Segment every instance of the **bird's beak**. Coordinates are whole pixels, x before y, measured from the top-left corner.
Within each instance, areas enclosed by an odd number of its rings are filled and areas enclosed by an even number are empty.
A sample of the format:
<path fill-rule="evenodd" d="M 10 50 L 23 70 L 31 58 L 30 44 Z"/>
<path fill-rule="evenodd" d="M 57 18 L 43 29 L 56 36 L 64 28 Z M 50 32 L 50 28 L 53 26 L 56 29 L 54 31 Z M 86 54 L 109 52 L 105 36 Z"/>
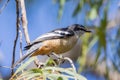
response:
<path fill-rule="evenodd" d="M 91 33 L 93 31 L 87 30 L 86 31 L 86 32 Z"/>

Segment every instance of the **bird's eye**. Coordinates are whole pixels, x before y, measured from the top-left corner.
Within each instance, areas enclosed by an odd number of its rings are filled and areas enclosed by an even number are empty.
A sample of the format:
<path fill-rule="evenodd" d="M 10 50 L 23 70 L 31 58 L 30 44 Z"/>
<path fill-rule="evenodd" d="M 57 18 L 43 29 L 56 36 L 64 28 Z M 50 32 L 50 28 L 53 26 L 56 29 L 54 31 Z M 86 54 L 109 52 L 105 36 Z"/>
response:
<path fill-rule="evenodd" d="M 81 28 L 77 27 L 76 26 L 74 30 L 77 31 L 81 30 Z"/>

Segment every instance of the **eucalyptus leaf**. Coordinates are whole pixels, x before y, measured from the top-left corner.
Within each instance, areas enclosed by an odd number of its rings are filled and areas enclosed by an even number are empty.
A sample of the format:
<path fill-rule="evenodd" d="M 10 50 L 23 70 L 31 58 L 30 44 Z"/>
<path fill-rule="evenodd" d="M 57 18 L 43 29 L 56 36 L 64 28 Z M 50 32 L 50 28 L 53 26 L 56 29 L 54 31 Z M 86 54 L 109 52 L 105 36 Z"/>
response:
<path fill-rule="evenodd" d="M 84 4 L 84 0 L 80 0 L 79 4 L 77 6 L 74 10 L 72 17 L 73 15 L 73 17 L 77 15 L 82 8 Z"/>
<path fill-rule="evenodd" d="M 90 20 L 94 20 L 97 16 L 97 9 L 98 8 L 94 7 L 90 10 L 89 14 L 89 18 Z"/>

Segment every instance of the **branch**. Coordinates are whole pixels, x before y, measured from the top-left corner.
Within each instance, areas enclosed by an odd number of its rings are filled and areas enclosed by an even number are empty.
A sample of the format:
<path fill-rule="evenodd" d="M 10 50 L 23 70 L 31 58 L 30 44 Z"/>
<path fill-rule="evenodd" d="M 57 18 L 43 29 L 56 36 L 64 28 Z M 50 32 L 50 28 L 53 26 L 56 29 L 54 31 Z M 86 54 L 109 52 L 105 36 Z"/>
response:
<path fill-rule="evenodd" d="M 21 59 L 23 55 L 22 48 L 22 33 L 20 29 L 19 30 L 20 41 L 20 57 Z"/>
<path fill-rule="evenodd" d="M 26 12 L 24 0 L 20 0 L 21 12 L 22 17 L 21 15 L 21 17 L 23 30 L 24 32 L 24 34 L 27 44 L 30 44 L 30 39 L 29 38 L 27 25 L 28 24 L 26 14 Z"/>
<path fill-rule="evenodd" d="M 62 59 L 67 60 L 70 64 L 74 72 L 77 73 L 76 68 L 73 62 L 70 58 L 66 57 L 61 56 L 63 55 L 58 55 L 54 53 L 51 53 L 59 59 Z"/>
<path fill-rule="evenodd" d="M 68 61 L 73 69 L 74 72 L 77 73 L 76 68 L 72 60 L 68 57 L 64 57 L 64 59 Z"/>
<path fill-rule="evenodd" d="M 10 0 L 7 0 L 5 4 L 4 4 L 0 10 L 0 15 L 2 12 L 5 8 Z"/>
<path fill-rule="evenodd" d="M 19 15 L 19 2 L 20 1 L 16 0 L 16 15 L 17 13 L 16 21 L 17 19 L 16 24 L 16 36 L 14 42 L 13 50 L 12 59 L 11 68 L 13 68 L 14 62 L 15 64 L 15 52 L 18 39 L 19 31 L 20 24 Z M 13 71 L 14 73 L 13 69 L 11 71 L 11 75 L 13 75 Z"/>
<path fill-rule="evenodd" d="M 13 69 L 13 68 L 6 66 L 0 66 L 0 68 L 4 68 Z"/>

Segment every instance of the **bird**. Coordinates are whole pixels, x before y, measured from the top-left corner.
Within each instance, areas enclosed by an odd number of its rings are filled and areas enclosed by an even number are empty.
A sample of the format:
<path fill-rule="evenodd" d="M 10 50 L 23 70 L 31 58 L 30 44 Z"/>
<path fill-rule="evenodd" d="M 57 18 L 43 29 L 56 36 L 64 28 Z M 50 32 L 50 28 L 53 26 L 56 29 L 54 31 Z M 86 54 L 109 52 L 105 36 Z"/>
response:
<path fill-rule="evenodd" d="M 21 62 L 28 57 L 31 57 L 41 55 L 49 55 L 53 53 L 58 54 L 56 55 L 62 54 L 69 51 L 75 46 L 77 42 L 80 38 L 80 36 L 84 34 L 86 32 L 90 33 L 92 31 L 90 30 L 89 30 L 84 26 L 80 24 L 73 24 L 69 26 L 68 26 L 65 28 L 61 28 L 53 30 L 40 36 L 34 40 L 28 45 L 25 48 L 25 50 L 27 50 L 26 54 L 21 58 L 14 64 L 14 67 L 18 65 Z"/>

